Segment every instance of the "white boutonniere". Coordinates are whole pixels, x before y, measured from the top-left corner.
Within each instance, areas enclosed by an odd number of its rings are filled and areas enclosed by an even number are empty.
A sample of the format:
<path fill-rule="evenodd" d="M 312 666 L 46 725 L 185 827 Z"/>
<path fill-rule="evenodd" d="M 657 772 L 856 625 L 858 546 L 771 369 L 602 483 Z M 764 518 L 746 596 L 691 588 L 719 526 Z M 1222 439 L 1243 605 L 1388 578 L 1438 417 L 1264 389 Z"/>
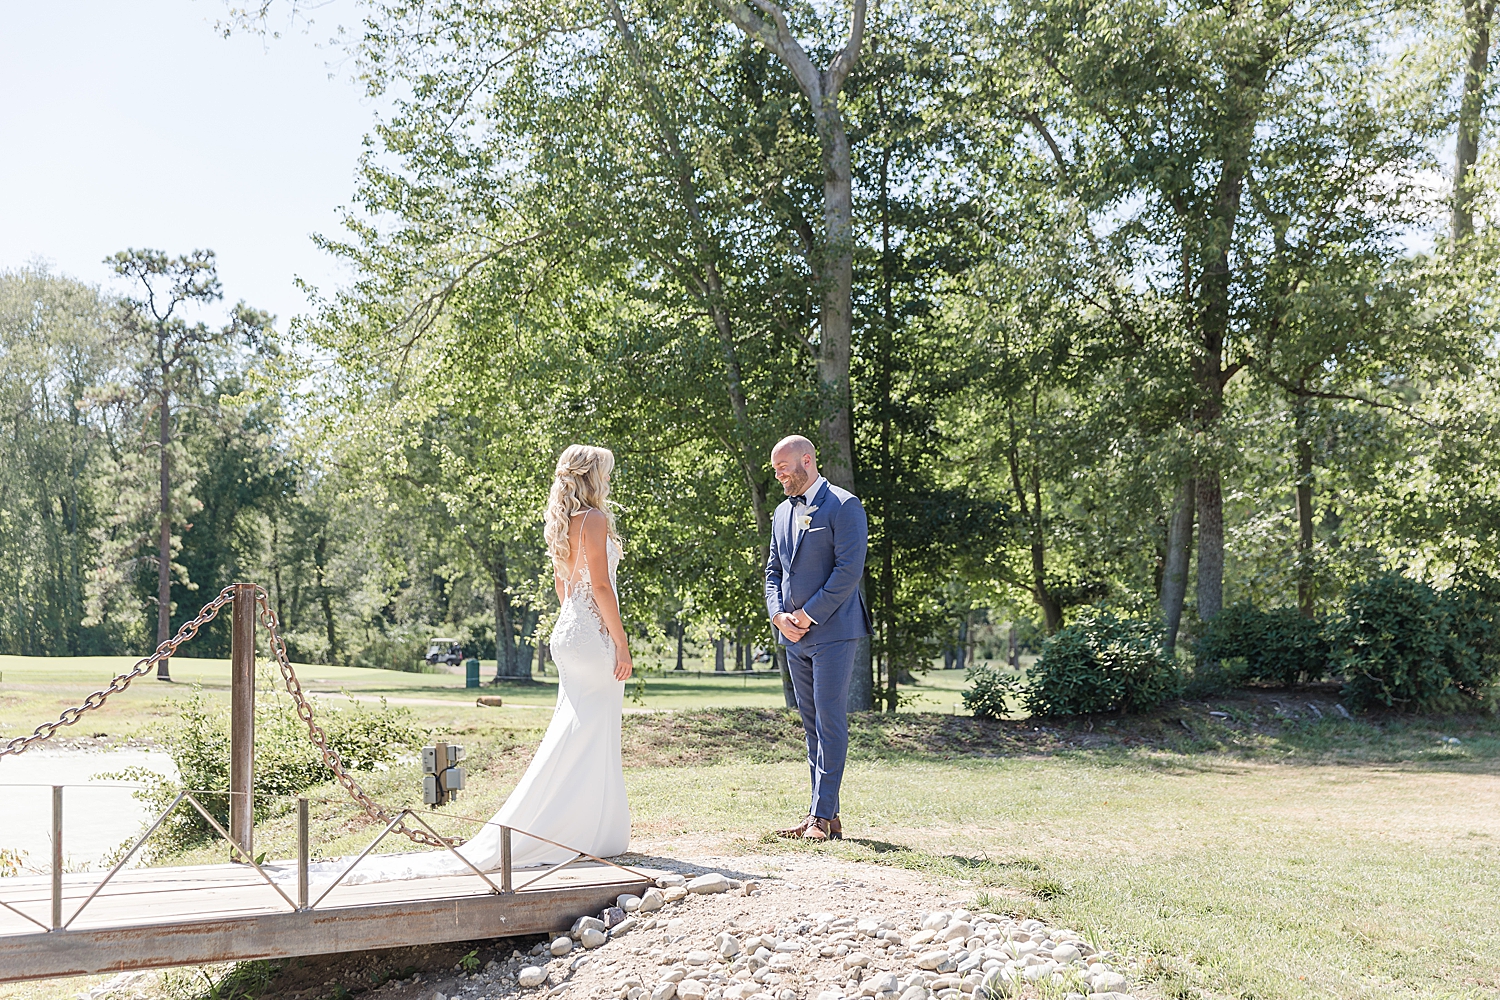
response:
<path fill-rule="evenodd" d="M 797 522 L 799 531 L 804 531 L 810 528 L 813 514 L 818 509 L 817 506 L 807 506 L 805 512 L 799 516 Z"/>

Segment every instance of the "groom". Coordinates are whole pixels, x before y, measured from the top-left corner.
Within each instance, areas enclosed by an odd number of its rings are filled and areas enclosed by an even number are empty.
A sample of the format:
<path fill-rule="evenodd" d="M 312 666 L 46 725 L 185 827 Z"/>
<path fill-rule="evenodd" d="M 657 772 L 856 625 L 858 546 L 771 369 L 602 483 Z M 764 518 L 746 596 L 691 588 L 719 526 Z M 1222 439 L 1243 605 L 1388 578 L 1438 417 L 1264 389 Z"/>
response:
<path fill-rule="evenodd" d="M 793 828 L 777 831 L 780 836 L 813 840 L 842 839 L 842 830 L 838 815 L 839 793 L 848 744 L 847 696 L 859 640 L 873 632 L 860 588 L 868 542 L 867 516 L 858 498 L 826 481 L 818 472 L 814 447 L 807 438 L 795 434 L 780 441 L 771 452 L 772 469 L 787 497 L 775 510 L 766 574 L 766 600 L 772 623 L 781 634 L 807 742 L 812 788 L 809 816 Z"/>

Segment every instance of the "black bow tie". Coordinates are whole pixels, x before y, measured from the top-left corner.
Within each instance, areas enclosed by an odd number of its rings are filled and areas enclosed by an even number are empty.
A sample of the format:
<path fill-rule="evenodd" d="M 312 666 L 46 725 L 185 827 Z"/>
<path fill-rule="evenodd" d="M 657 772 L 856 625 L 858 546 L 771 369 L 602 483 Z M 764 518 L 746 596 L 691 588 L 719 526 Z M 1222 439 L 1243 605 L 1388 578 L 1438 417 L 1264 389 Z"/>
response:
<path fill-rule="evenodd" d="M 799 504 L 806 504 L 808 501 L 804 493 L 803 495 L 795 495 L 788 497 L 794 507 Z"/>

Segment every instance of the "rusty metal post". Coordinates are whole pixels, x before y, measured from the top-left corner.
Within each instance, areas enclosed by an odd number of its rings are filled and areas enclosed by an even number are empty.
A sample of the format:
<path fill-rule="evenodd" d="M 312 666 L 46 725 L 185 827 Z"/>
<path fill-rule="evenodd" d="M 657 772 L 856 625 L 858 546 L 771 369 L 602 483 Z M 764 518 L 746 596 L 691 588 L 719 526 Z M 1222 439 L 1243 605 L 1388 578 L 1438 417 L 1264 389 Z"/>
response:
<path fill-rule="evenodd" d="M 298 892 L 297 903 L 299 911 L 308 909 L 309 891 L 309 803 L 307 797 L 299 796 L 297 803 L 297 885 Z"/>
<path fill-rule="evenodd" d="M 507 826 L 501 826 L 501 871 L 502 881 L 501 886 L 502 892 L 508 893 L 513 892 L 512 851 L 512 830 Z"/>
<path fill-rule="evenodd" d="M 52 863 L 51 907 L 51 927 L 54 931 L 62 929 L 62 905 L 63 861 L 62 832 L 63 806 L 63 786 L 53 785 L 52 790 Z"/>
<path fill-rule="evenodd" d="M 255 589 L 253 584 L 236 583 L 232 602 L 231 653 L 230 837 L 247 858 L 253 858 L 253 782 L 254 760 L 255 656 Z"/>

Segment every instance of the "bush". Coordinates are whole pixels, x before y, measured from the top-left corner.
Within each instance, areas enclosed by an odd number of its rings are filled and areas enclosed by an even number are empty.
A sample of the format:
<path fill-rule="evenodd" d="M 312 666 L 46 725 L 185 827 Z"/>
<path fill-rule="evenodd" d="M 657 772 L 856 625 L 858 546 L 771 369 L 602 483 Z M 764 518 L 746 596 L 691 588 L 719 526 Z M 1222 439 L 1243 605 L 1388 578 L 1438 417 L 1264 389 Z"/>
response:
<path fill-rule="evenodd" d="M 1006 717 L 1008 700 L 1018 700 L 1023 692 L 1019 676 L 991 665 L 981 665 L 970 668 L 965 675 L 970 687 L 962 693 L 963 704 L 977 717 L 998 720 Z"/>
<path fill-rule="evenodd" d="M 1247 601 L 1224 608 L 1218 616 L 1203 624 L 1203 633 L 1195 645 L 1196 658 L 1200 664 L 1220 663 L 1229 682 L 1236 685 L 1255 682 L 1289 686 L 1325 677 L 1329 668 L 1330 650 L 1321 620 L 1304 618 L 1296 608 L 1256 609 Z"/>
<path fill-rule="evenodd" d="M 179 773 L 175 783 L 149 770 L 134 768 L 117 776 L 145 782 L 146 788 L 139 796 L 158 810 L 165 808 L 181 789 L 210 793 L 195 796 L 216 821 L 228 828 L 228 794 L 229 782 L 230 756 L 229 712 L 212 704 L 196 689 L 183 703 L 179 722 L 164 735 L 167 748 Z M 332 779 L 304 724 L 290 706 L 265 697 L 256 705 L 255 773 L 256 817 L 265 818 L 277 804 L 274 797 L 289 796 Z M 343 710 L 320 710 L 316 717 L 330 743 L 350 770 L 367 770 L 394 760 L 401 750 L 419 747 L 426 736 L 409 709 L 388 707 L 383 701 L 378 711 L 354 702 Z M 208 838 L 213 830 L 191 806 L 179 806 L 165 830 L 170 845 L 184 847 Z"/>
<path fill-rule="evenodd" d="M 1493 606 L 1472 589 L 1456 590 L 1444 596 L 1424 582 L 1391 572 L 1350 589 L 1343 615 L 1329 624 L 1328 634 L 1336 666 L 1345 678 L 1343 694 L 1351 707 L 1362 710 L 1378 707 L 1440 712 L 1460 707 L 1465 700 L 1479 697 L 1494 679 L 1493 634 Z"/>
<path fill-rule="evenodd" d="M 1475 575 L 1462 575 L 1454 587 L 1444 595 L 1449 621 L 1449 640 L 1448 665 L 1451 683 L 1464 700 L 1493 709 L 1495 704 L 1495 682 L 1500 673 L 1500 581 Z"/>
<path fill-rule="evenodd" d="M 1106 612 L 1061 629 L 1044 645 L 1042 654 L 1031 672 L 1025 696 L 1027 709 L 1038 715 L 1066 715 L 1147 710 L 1176 695 L 1180 687 L 1176 668 L 1160 645 L 1160 632 L 1149 622 L 1121 619 Z"/>

